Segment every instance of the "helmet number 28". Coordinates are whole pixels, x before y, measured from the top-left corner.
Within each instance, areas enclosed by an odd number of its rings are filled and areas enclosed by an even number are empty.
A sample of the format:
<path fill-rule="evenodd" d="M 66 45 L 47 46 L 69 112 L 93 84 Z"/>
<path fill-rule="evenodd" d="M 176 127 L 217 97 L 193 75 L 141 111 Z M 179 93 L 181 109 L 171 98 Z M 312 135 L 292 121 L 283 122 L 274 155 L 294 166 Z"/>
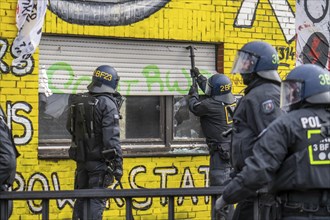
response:
<path fill-rule="evenodd" d="M 320 84 L 323 85 L 330 85 L 330 75 L 328 74 L 323 74 L 319 75 L 320 80 Z"/>
<path fill-rule="evenodd" d="M 225 85 L 221 85 L 220 88 L 220 92 L 225 92 L 231 90 L 231 84 L 227 84 Z"/>

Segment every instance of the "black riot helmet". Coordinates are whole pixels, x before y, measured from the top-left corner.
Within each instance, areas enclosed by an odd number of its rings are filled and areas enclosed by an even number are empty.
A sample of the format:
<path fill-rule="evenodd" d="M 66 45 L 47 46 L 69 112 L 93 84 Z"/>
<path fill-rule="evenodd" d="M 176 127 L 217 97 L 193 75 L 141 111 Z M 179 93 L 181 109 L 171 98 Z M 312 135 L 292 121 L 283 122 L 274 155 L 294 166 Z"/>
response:
<path fill-rule="evenodd" d="M 216 100 L 229 104 L 233 103 L 235 100 L 235 98 L 231 92 L 232 86 L 232 84 L 230 80 L 226 75 L 222 74 L 215 74 L 208 78 L 205 90 L 205 94 L 212 97 Z"/>
<path fill-rule="evenodd" d="M 277 71 L 279 62 L 278 54 L 274 47 L 269 44 L 269 43 L 261 41 L 254 41 L 246 44 L 237 52 L 235 60 L 232 68 L 231 73 L 240 73 L 243 77 L 247 77 L 243 75 L 245 75 L 254 73 L 258 75 L 259 77 L 267 79 L 278 82 L 282 82 Z"/>
<path fill-rule="evenodd" d="M 330 104 L 330 72 L 316 65 L 312 64 L 305 64 L 297 67 L 292 70 L 288 75 L 286 79 L 281 84 L 281 108 L 287 111 L 290 111 L 299 108 L 303 103 L 318 104 Z"/>
<path fill-rule="evenodd" d="M 87 88 L 90 92 L 95 93 L 113 93 L 116 91 L 120 77 L 118 76 L 117 72 L 113 67 L 106 65 L 102 65 L 95 69 L 95 70 L 93 74 L 92 81 L 88 86 Z"/>

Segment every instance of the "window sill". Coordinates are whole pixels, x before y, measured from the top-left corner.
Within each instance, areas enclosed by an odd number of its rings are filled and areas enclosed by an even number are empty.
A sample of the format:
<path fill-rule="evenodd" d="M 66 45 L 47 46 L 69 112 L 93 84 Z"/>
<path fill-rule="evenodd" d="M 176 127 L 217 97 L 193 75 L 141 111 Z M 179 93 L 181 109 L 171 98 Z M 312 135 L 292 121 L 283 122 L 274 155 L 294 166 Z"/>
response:
<path fill-rule="evenodd" d="M 127 146 L 123 145 L 122 148 L 123 152 L 123 156 L 127 158 L 138 157 L 158 157 L 156 156 L 162 157 L 185 156 L 193 156 L 208 155 L 209 153 L 207 148 L 205 144 L 192 145 L 187 144 L 185 145 L 179 144 L 181 145 L 173 145 L 170 147 L 164 147 L 164 145 L 131 145 Z M 69 147 L 67 146 L 57 146 L 53 147 L 45 146 L 40 146 L 38 149 L 38 155 L 39 159 L 69 159 L 68 155 L 68 151 Z"/>

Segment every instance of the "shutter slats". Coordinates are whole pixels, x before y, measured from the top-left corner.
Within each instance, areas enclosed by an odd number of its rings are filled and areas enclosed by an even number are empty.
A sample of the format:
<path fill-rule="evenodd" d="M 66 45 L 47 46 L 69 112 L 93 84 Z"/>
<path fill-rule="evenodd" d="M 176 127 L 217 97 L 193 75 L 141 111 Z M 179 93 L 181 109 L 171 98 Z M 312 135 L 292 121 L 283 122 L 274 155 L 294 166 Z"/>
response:
<path fill-rule="evenodd" d="M 190 52 L 185 48 L 191 44 L 186 43 L 158 42 L 106 39 L 102 39 L 71 37 L 49 36 L 43 36 L 40 43 L 40 61 L 38 65 L 46 67 L 47 71 L 49 87 L 57 93 L 73 93 L 86 91 L 86 86 L 90 83 L 94 69 L 99 66 L 105 64 L 112 65 L 118 72 L 121 78 L 119 87 L 119 91 L 124 95 L 181 95 L 183 89 L 188 91 L 191 85 L 190 72 Z M 195 54 L 195 65 L 201 70 L 209 72 L 211 74 L 215 73 L 215 45 L 205 44 L 192 44 L 196 47 Z M 164 90 L 160 92 L 159 84 L 164 85 Z M 41 86 L 38 92 L 43 92 Z"/>

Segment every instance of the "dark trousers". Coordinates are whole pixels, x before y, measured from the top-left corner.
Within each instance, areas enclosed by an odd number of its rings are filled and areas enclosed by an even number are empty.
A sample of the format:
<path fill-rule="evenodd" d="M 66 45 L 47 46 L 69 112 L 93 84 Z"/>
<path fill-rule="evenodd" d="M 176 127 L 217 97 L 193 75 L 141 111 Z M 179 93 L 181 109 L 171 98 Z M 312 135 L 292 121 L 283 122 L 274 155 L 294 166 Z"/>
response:
<path fill-rule="evenodd" d="M 238 203 L 232 220 L 277 220 L 278 216 L 278 213 L 277 204 L 275 200 L 275 196 L 271 194 L 265 193 L 261 193 L 256 196 Z"/>
<path fill-rule="evenodd" d="M 308 217 L 294 216 L 287 217 L 283 217 L 279 220 L 330 220 L 330 216 L 326 217 L 328 216 L 314 216 L 312 215 Z"/>
<path fill-rule="evenodd" d="M 254 220 L 254 203 L 253 201 L 249 201 L 245 200 L 240 202 L 236 205 L 236 206 L 233 217 L 233 220 Z"/>
<path fill-rule="evenodd" d="M 104 182 L 104 178 L 106 173 L 107 166 L 104 162 L 94 161 L 88 161 L 83 163 L 77 163 L 77 166 L 75 178 L 75 189 L 100 189 L 105 188 Z M 73 220 L 101 220 L 103 215 L 103 210 L 104 212 L 106 202 L 106 198 L 92 198 L 88 200 L 86 199 L 76 199 L 73 210 Z M 83 212 L 85 211 L 84 203 L 87 202 L 88 218 L 84 218 Z"/>
<path fill-rule="evenodd" d="M 313 190 L 297 191 L 293 190 L 279 193 L 278 198 L 281 202 L 280 208 L 281 206 L 281 220 L 330 220 L 330 190 L 322 190 L 317 189 Z"/>
<path fill-rule="evenodd" d="M 229 182 L 230 178 L 231 166 L 229 158 L 229 144 L 227 143 L 223 144 L 219 143 L 208 143 L 209 150 L 210 154 L 209 175 L 210 182 L 209 186 L 222 186 Z"/>
<path fill-rule="evenodd" d="M 230 179 L 231 167 L 230 162 L 228 157 L 224 155 L 223 151 L 219 150 L 220 146 L 216 146 L 212 148 L 211 148 L 209 144 L 210 152 L 210 159 L 209 172 L 210 186 L 222 186 L 226 185 L 229 181 Z M 225 216 L 218 214 L 216 215 L 216 219 L 219 220 L 225 220 L 229 218 L 230 219 L 233 213 L 234 208 L 233 205 L 228 205 L 226 209 L 223 214 L 225 215 Z"/>

